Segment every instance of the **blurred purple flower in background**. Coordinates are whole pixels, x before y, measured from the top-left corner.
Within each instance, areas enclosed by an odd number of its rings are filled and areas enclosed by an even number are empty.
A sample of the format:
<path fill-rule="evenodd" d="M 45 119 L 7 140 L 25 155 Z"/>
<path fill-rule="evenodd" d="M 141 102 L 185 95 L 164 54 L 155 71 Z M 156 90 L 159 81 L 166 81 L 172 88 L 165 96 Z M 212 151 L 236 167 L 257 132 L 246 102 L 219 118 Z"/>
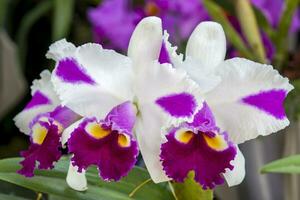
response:
<path fill-rule="evenodd" d="M 266 18 L 272 27 L 276 28 L 278 25 L 280 21 L 281 15 L 282 15 L 285 4 L 284 5 L 284 0 L 251 0 L 252 4 L 263 13 Z M 290 29 L 291 32 L 295 32 L 299 30 L 300 26 L 300 10 L 298 9 L 295 13 L 294 17 L 291 24 Z"/>
<path fill-rule="evenodd" d="M 179 45 L 182 42 L 188 38 L 188 37 L 199 22 L 210 19 L 208 13 L 199 0 L 191 0 L 187 1 L 181 0 L 174 0 L 170 1 L 166 0 L 146 0 L 144 4 L 133 6 L 130 0 L 105 0 L 96 8 L 92 8 L 88 10 L 88 18 L 93 28 L 93 34 L 95 42 L 99 43 L 105 47 L 124 51 L 128 45 L 130 37 L 137 23 L 143 18 L 149 16 L 159 16 L 163 22 L 163 28 L 167 30 L 173 36 L 172 41 Z"/>
<path fill-rule="evenodd" d="M 260 32 L 261 34 L 261 38 L 265 49 L 266 55 L 269 60 L 273 60 L 272 59 L 275 53 L 275 47 L 271 40 L 266 33 L 261 30 Z M 247 43 L 247 42 L 244 35 L 243 34 L 238 20 L 235 16 L 229 15 L 227 17 L 230 22 L 232 25 L 241 36 L 245 43 Z M 227 55 L 229 58 L 236 57 L 240 56 L 238 51 L 232 46 L 229 43 L 228 51 L 228 55 Z"/>
<path fill-rule="evenodd" d="M 134 28 L 137 23 L 141 18 L 137 12 L 132 11 L 129 5 L 129 0 L 105 0 L 96 8 L 92 8 L 88 10 L 88 18 L 92 26 L 94 37 L 95 42 L 100 43 L 107 48 L 122 50 L 126 49 L 128 45 L 129 39 Z"/>

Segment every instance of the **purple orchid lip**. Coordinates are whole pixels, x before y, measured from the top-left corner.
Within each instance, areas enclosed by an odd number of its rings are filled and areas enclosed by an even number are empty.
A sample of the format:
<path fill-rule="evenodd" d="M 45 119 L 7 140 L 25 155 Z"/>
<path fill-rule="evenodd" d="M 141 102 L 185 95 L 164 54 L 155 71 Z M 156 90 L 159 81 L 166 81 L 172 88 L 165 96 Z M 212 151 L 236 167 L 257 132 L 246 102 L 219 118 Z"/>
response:
<path fill-rule="evenodd" d="M 29 126 L 31 130 L 35 124 L 40 121 L 46 122 L 50 123 L 50 122 L 54 124 L 58 127 L 59 133 L 62 133 L 62 131 L 73 123 L 81 118 L 81 117 L 68 108 L 64 106 L 58 106 L 51 112 L 38 114 L 31 122 Z"/>
<path fill-rule="evenodd" d="M 72 111 L 66 107 L 58 106 L 51 112 L 46 113 L 42 113 L 36 116 L 32 121 L 29 126 L 31 130 L 31 138 L 30 136 L 31 143 L 27 151 L 22 151 L 21 154 L 25 159 L 19 163 L 24 167 L 17 172 L 27 177 L 32 177 L 36 162 L 37 161 L 40 163 L 38 167 L 40 169 L 49 169 L 53 168 L 54 162 L 58 161 L 61 156 L 60 147 L 61 149 L 61 143 L 60 141 L 63 130 L 77 120 L 78 120 L 79 116 Z"/>
<path fill-rule="evenodd" d="M 214 188 L 215 186 L 224 182 L 222 175 L 228 167 L 232 171 L 233 167 L 230 163 L 234 158 L 236 154 L 236 150 L 232 143 L 226 140 L 226 133 L 212 135 L 200 132 L 196 133 L 186 129 L 182 129 L 178 128 L 171 131 L 167 136 L 167 143 L 162 144 L 160 157 L 162 162 L 163 168 L 167 175 L 174 180 L 182 183 L 190 171 L 195 171 L 195 180 L 202 185 L 203 189 Z"/>
<path fill-rule="evenodd" d="M 229 163 L 236 157 L 236 149 L 233 143 L 228 140 L 227 132 L 220 133 L 218 127 L 216 127 L 214 118 L 207 104 L 204 103 L 203 108 L 196 114 L 192 123 L 185 123 L 178 127 L 172 128 L 166 136 L 167 142 L 161 145 L 161 152 L 160 156 L 164 170 L 167 176 L 178 182 L 183 182 L 190 171 L 195 171 L 195 179 L 204 189 L 213 188 L 217 185 L 224 182 L 222 175 L 226 169 L 232 170 L 233 166 Z"/>
<path fill-rule="evenodd" d="M 50 169 L 54 167 L 54 162 L 58 161 L 61 156 L 60 147 L 61 147 L 60 138 L 60 134 L 57 126 L 50 121 L 50 122 L 39 121 L 33 125 L 31 135 L 31 144 L 28 150 L 21 152 L 21 156 L 25 158 L 20 163 L 23 167 L 17 172 L 27 177 L 31 177 L 34 175 L 33 172 L 37 161 L 39 162 L 38 169 Z"/>
<path fill-rule="evenodd" d="M 134 165 L 138 154 L 137 143 L 130 135 L 113 130 L 111 130 L 111 126 L 108 126 L 99 122 L 94 118 L 86 119 L 80 124 L 78 128 L 74 130 L 68 142 L 69 152 L 74 154 L 71 160 L 73 165 L 78 167 L 78 171 L 86 170 L 90 165 L 97 165 L 100 172 L 100 176 L 105 180 L 114 180 L 116 181 L 127 174 Z"/>
<path fill-rule="evenodd" d="M 72 133 L 68 142 L 69 152 L 74 154 L 71 160 L 73 165 L 78 167 L 78 171 L 86 170 L 90 165 L 94 165 L 98 166 L 100 176 L 105 180 L 120 180 L 124 175 L 125 177 L 135 164 L 138 153 L 137 142 L 133 139 L 132 129 L 135 122 L 135 111 L 133 106 L 129 101 L 119 105 L 112 109 L 105 119 L 99 121 L 95 118 L 86 118 Z"/>

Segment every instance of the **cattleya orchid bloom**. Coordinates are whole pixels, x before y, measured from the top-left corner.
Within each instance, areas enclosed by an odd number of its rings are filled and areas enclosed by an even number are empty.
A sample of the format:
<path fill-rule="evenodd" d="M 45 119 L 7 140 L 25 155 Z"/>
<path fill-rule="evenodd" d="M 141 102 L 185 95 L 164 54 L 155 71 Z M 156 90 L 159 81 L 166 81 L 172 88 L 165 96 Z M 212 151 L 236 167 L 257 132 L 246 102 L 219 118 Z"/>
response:
<path fill-rule="evenodd" d="M 33 85 L 31 87 L 32 98 L 22 111 L 14 118 L 17 127 L 27 135 L 30 135 L 31 144 L 28 150 L 20 152 L 24 159 L 20 163 L 23 167 L 17 172 L 27 177 L 32 177 L 37 160 L 39 163 L 38 169 L 50 169 L 54 167 L 54 162 L 58 161 L 62 154 L 60 150 L 62 148 L 61 141 L 61 137 L 64 130 L 80 118 L 81 117 L 68 108 L 60 105 L 60 100 L 54 91 L 53 86 L 50 80 L 51 78 L 51 74 L 47 69 L 40 74 L 41 79 L 33 81 Z M 70 167 L 69 173 L 78 173 Z M 81 177 L 82 181 L 86 183 L 85 177 Z"/>
<path fill-rule="evenodd" d="M 183 173 L 172 169 L 169 173 L 165 173 L 160 160 L 161 144 L 165 143 L 167 133 L 172 132 L 178 143 L 184 145 L 190 141 L 194 141 L 191 149 L 197 148 L 199 144 L 203 145 L 196 155 L 203 163 L 194 162 L 185 169 L 190 170 L 192 165 L 200 173 L 196 175 L 198 182 L 204 186 L 211 188 L 224 181 L 220 174 L 234 167 L 229 163 L 236 156 L 236 148 L 227 139 L 227 134 L 223 132 L 216 126 L 208 108 L 203 102 L 201 95 L 201 88 L 189 78 L 186 72 L 174 69 L 170 63 L 160 64 L 157 59 L 160 53 L 155 50 L 160 48 L 162 31 L 160 18 L 151 17 L 140 22 L 131 39 L 128 53 L 129 57 L 124 56 L 113 51 L 104 49 L 98 44 L 86 44 L 69 51 L 57 50 L 64 53 L 56 61 L 56 66 L 52 74 L 52 82 L 63 104 L 70 108 L 75 112 L 84 117 L 65 138 L 69 138 L 68 143 L 69 151 L 74 155 L 71 159 L 73 166 L 77 166 L 80 173 L 85 170 L 91 165 L 96 165 L 99 170 L 99 175 L 105 180 L 118 180 L 127 174 L 134 165 L 137 157 L 137 141 L 147 166 L 154 181 L 168 180 L 171 173 Z M 145 33 L 151 32 L 152 36 L 145 41 L 139 39 Z M 58 41 L 64 44 L 62 48 L 73 45 L 64 41 Z M 221 147 L 213 148 L 215 142 L 221 142 Z M 183 180 L 185 173 L 178 178 L 173 178 L 179 181 Z M 185 125 L 185 129 L 176 130 L 179 125 Z M 178 145 L 175 144 L 165 148 L 175 149 Z M 219 160 L 211 159 L 210 156 L 217 156 Z M 192 132 L 200 133 L 193 138 Z M 158 170 L 160 174 L 153 174 Z M 149 19 L 154 25 L 148 23 Z"/>
<path fill-rule="evenodd" d="M 272 66 L 258 63 L 242 58 L 233 58 L 228 60 L 224 60 L 226 52 L 226 43 L 224 31 L 219 24 L 212 22 L 203 22 L 198 25 L 191 35 L 188 41 L 186 51 L 185 60 L 183 60 L 183 55 L 176 54 L 176 48 L 169 43 L 167 31 L 159 38 L 162 42 L 161 48 L 155 50 L 160 53 L 159 59 L 161 63 L 170 63 L 176 70 L 184 70 L 200 87 L 207 111 L 203 120 L 204 124 L 217 124 L 220 129 L 227 132 L 222 139 L 217 135 L 212 135 L 207 143 L 211 147 L 216 150 L 224 153 L 224 149 L 233 145 L 229 142 L 223 142 L 228 140 L 233 142 L 236 145 L 255 138 L 260 135 L 265 136 L 278 131 L 289 125 L 289 121 L 286 116 L 283 104 L 286 96 L 293 88 L 287 78 L 283 78 Z M 167 141 L 161 147 L 160 159 L 162 162 L 164 172 L 157 168 L 152 168 L 151 163 L 146 163 L 150 173 L 158 178 L 154 180 L 164 181 L 157 175 L 166 172 L 171 179 L 180 180 L 186 175 L 187 171 L 193 169 L 196 173 L 196 180 L 202 184 L 197 177 L 196 163 L 202 161 L 198 156 L 202 145 L 197 145 L 193 140 L 201 129 L 194 131 L 189 127 L 187 133 L 176 132 L 181 129 L 186 130 L 186 125 L 184 122 L 167 133 Z M 239 184 L 243 179 L 245 174 L 244 161 L 243 156 L 239 150 L 237 155 L 232 163 L 234 170 L 225 172 L 224 176 L 229 186 Z M 146 41 L 150 38 L 154 39 L 150 30 L 147 34 L 145 31 L 140 38 L 141 42 Z M 176 137 L 182 137 L 188 141 L 186 144 L 178 143 L 174 146 Z M 145 19 L 149 25 L 156 26 L 152 21 Z M 148 54 L 141 54 L 142 59 L 148 60 L 148 58 L 142 58 Z M 218 156 L 211 156 L 210 159 L 215 158 L 221 160 Z M 215 170 L 216 165 L 210 167 L 209 170 Z M 193 121 L 197 120 L 196 114 Z M 144 152 L 144 159 L 147 159 Z M 201 162 L 204 166 L 207 163 Z M 232 169 L 228 165 L 227 168 Z M 218 184 L 218 180 L 214 183 Z M 146 135 L 144 140 L 147 140 Z"/>

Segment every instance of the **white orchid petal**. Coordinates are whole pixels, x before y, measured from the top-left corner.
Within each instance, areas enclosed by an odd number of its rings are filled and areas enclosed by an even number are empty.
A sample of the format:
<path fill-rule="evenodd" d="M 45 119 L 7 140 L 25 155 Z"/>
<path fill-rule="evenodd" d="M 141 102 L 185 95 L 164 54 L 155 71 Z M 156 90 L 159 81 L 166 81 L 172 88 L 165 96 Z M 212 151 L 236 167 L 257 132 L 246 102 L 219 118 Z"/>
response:
<path fill-rule="evenodd" d="M 160 133 L 156 134 L 152 131 L 159 131 L 161 129 L 153 127 L 159 125 L 157 121 L 162 121 L 161 116 L 156 114 L 151 108 L 151 107 L 140 108 L 146 113 L 141 116 L 143 117 L 137 118 L 135 130 L 140 151 L 142 154 L 145 164 L 153 182 L 157 183 L 164 182 L 170 180 L 166 175 L 161 164 L 159 155 L 160 153 L 160 146 L 164 141 L 164 140 Z"/>
<path fill-rule="evenodd" d="M 188 41 L 186 49 L 186 56 L 190 56 L 194 59 L 201 61 L 201 63 L 214 69 L 217 65 L 224 61 L 226 53 L 226 39 L 224 31 L 221 25 L 215 22 L 201 22 L 194 30 L 191 35 Z"/>
<path fill-rule="evenodd" d="M 175 67 L 176 67 L 182 64 L 183 60 L 183 54 L 178 54 L 177 51 L 178 47 L 177 46 L 173 46 L 169 40 L 169 35 L 167 31 L 168 30 L 164 30 L 163 40 L 165 44 L 165 46 L 171 61 L 174 66 Z"/>
<path fill-rule="evenodd" d="M 48 51 L 46 55 L 47 58 L 52 59 L 56 61 L 57 61 L 60 59 L 67 57 L 72 57 L 76 49 L 75 45 L 71 43 L 66 41 L 66 39 L 61 39 L 61 40 L 54 42 L 56 43 L 51 44 Z"/>
<path fill-rule="evenodd" d="M 86 175 L 85 177 L 85 172 L 83 172 L 81 173 L 77 171 L 78 168 L 73 166 L 71 162 L 70 161 L 68 173 L 67 174 L 66 181 L 69 186 L 70 187 L 75 190 L 80 191 L 84 191 L 88 189 L 87 184 Z"/>
<path fill-rule="evenodd" d="M 287 126 L 289 122 L 284 112 L 283 102 L 286 94 L 293 89 L 287 78 L 283 78 L 271 65 L 264 65 L 241 58 L 235 58 L 226 61 L 218 67 L 217 75 L 221 76 L 222 80 L 220 84 L 213 90 L 206 94 L 205 98 L 213 112 L 216 118 L 217 123 L 222 129 L 227 131 L 231 140 L 238 144 L 256 137 L 259 135 L 267 135 L 282 129 Z"/>
<path fill-rule="evenodd" d="M 102 119 L 113 107 L 127 100 L 131 100 L 133 98 L 132 87 L 132 78 L 133 74 L 130 59 L 111 50 L 104 50 L 97 44 L 87 44 L 77 48 L 74 57 L 65 59 L 59 60 L 55 69 L 52 75 L 52 81 L 56 91 L 61 99 L 63 105 L 67 106 L 75 112 L 82 116 L 95 116 Z"/>
<path fill-rule="evenodd" d="M 228 170 L 227 168 L 226 173 L 223 174 L 223 175 L 229 187 L 231 187 L 239 184 L 244 180 L 245 176 L 245 159 L 242 153 L 236 144 L 237 151 L 237 154 L 235 158 L 231 163 L 234 167 L 233 170 Z"/>
<path fill-rule="evenodd" d="M 89 43 L 81 46 L 77 48 L 76 54 L 76 58 L 90 76 L 102 87 L 116 96 L 126 99 L 133 99 L 132 85 L 133 75 L 132 64 L 131 60 L 127 57 L 112 50 L 102 49 L 100 45 Z"/>
<path fill-rule="evenodd" d="M 193 115 L 186 117 L 177 117 L 167 112 L 159 106 L 156 100 L 161 97 L 167 96 L 171 94 L 180 94 L 184 93 L 189 94 L 194 98 L 197 103 L 197 107 L 194 111 L 201 109 L 202 105 L 202 100 L 201 93 L 196 83 L 190 80 L 185 72 L 175 69 L 169 64 L 160 65 L 157 61 L 151 65 L 146 66 L 140 70 L 137 79 L 135 91 L 137 96 L 139 112 L 139 115 L 136 127 L 137 138 L 141 152 L 147 168 L 153 180 L 157 182 L 167 181 L 168 179 L 163 170 L 160 160 L 160 146 L 165 140 L 164 134 L 167 134 L 167 128 L 178 125 L 182 122 L 192 120 Z"/>
<path fill-rule="evenodd" d="M 184 62 L 179 65 L 177 65 L 177 68 L 185 70 L 191 78 L 193 80 L 198 84 L 200 89 L 202 93 L 206 93 L 208 92 L 217 86 L 221 81 L 221 77 L 213 73 L 211 73 L 211 69 L 207 67 L 199 61 L 191 58 L 192 57 L 187 57 Z"/>
<path fill-rule="evenodd" d="M 129 43 L 128 52 L 128 56 L 135 62 L 143 63 L 158 59 L 162 42 L 162 23 L 160 18 L 152 16 L 153 17 L 147 17 L 141 20 L 137 26 L 136 27 L 132 35 Z M 137 67 L 139 67 L 138 64 Z"/>
<path fill-rule="evenodd" d="M 30 131 L 29 126 L 30 123 L 38 114 L 47 112 L 52 111 L 55 107 L 59 105 L 60 103 L 59 99 L 55 92 L 52 84 L 50 80 L 51 76 L 51 73 L 47 70 L 43 70 L 40 75 L 41 79 L 37 79 L 33 81 L 33 83 L 31 87 L 31 93 L 34 98 L 35 93 L 37 92 L 45 98 L 48 102 L 41 103 L 36 105 L 29 108 L 26 108 L 17 115 L 14 119 L 16 125 L 20 130 L 22 132 L 28 135 Z"/>

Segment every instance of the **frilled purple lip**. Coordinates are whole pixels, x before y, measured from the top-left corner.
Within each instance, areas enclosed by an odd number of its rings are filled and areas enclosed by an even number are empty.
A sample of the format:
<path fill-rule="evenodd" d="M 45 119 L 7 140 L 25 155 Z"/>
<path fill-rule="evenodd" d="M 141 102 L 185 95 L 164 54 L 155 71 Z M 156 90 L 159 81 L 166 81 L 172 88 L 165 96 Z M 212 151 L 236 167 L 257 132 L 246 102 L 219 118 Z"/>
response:
<path fill-rule="evenodd" d="M 100 176 L 105 180 L 118 180 L 127 174 L 134 165 L 138 154 L 137 144 L 133 137 L 132 131 L 136 118 L 134 105 L 129 102 L 125 102 L 113 108 L 107 115 L 104 120 L 99 121 L 95 118 L 86 118 L 72 133 L 68 142 L 69 152 L 73 153 L 72 162 L 73 165 L 78 167 L 78 171 L 86 170 L 91 165 L 97 165 L 100 172 Z"/>
<path fill-rule="evenodd" d="M 207 104 L 204 103 L 203 107 L 195 116 L 193 122 L 183 124 L 179 127 L 171 129 L 169 133 L 166 136 L 167 140 L 168 141 L 161 145 L 161 152 L 160 156 L 164 170 L 169 177 L 178 182 L 183 182 L 190 171 L 195 171 L 195 179 L 204 189 L 213 188 L 217 185 L 224 182 L 222 175 L 226 169 L 232 170 L 233 166 L 229 163 L 235 158 L 236 152 L 236 147 L 228 139 L 227 133 L 219 133 L 219 128 L 216 127 L 214 118 Z"/>
<path fill-rule="evenodd" d="M 54 167 L 54 162 L 58 161 L 61 157 L 60 146 L 61 146 L 60 139 L 60 134 L 57 126 L 51 122 L 46 122 L 40 121 L 35 124 L 31 133 L 31 143 L 28 150 L 21 152 L 21 156 L 25 159 L 19 163 L 23 166 L 18 172 L 18 173 L 27 177 L 32 177 L 34 174 L 34 169 L 36 165 L 36 162 L 39 162 L 38 169 L 50 169 Z"/>
<path fill-rule="evenodd" d="M 160 157 L 162 162 L 163 168 L 167 175 L 174 180 L 182 183 L 190 171 L 195 171 L 195 179 L 204 189 L 213 188 L 217 185 L 224 182 L 222 175 L 228 167 L 231 171 L 234 167 L 229 162 L 235 158 L 236 150 L 234 146 L 225 140 L 226 136 L 222 135 L 218 135 L 218 137 L 223 137 L 225 144 L 213 146 L 213 140 L 216 136 L 207 135 L 201 132 L 196 133 L 190 132 L 188 138 L 183 142 L 176 138 L 176 131 L 174 130 L 167 135 L 167 143 L 162 144 Z M 215 148 L 220 146 L 220 149 Z"/>
<path fill-rule="evenodd" d="M 105 180 L 114 180 L 116 181 L 127 175 L 130 170 L 134 165 L 138 154 L 138 150 L 136 141 L 130 136 L 125 133 L 122 133 L 115 130 L 111 130 L 111 126 L 108 126 L 99 122 L 94 118 L 86 119 L 80 124 L 78 128 L 74 130 L 68 142 L 69 152 L 74 154 L 71 160 L 73 165 L 78 167 L 78 171 L 86 170 L 90 165 L 96 165 L 100 172 L 100 176 Z"/>

